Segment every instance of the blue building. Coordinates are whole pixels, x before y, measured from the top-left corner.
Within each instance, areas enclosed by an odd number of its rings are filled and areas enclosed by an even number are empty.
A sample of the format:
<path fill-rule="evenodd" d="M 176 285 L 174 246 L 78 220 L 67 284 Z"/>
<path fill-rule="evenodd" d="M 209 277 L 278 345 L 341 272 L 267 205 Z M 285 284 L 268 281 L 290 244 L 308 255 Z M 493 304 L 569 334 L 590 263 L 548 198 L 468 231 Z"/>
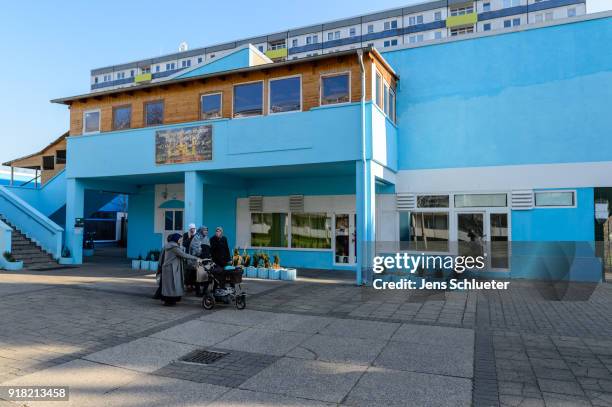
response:
<path fill-rule="evenodd" d="M 419 46 L 399 46 L 381 54 L 373 47 L 274 63 L 253 45 L 245 44 L 216 60 L 201 62 L 159 81 L 149 81 L 127 88 L 116 88 L 53 100 L 71 106 L 66 169 L 58 176 L 65 188 L 66 221 L 59 248 L 56 234 L 33 224 L 22 226 L 57 254 L 63 244 L 69 246 L 76 262 L 81 262 L 82 235 L 75 221 L 84 216 L 86 190 L 129 194 L 128 257 L 137 257 L 161 246 L 166 234 L 184 230 L 189 223 L 223 226 L 232 246 L 280 254 L 282 263 L 293 267 L 354 270 L 358 284 L 371 278 L 369 271 L 373 254 L 407 250 L 413 253 L 449 255 L 484 254 L 487 267 L 473 275 L 501 278 L 567 279 L 578 281 L 600 281 L 607 252 L 595 243 L 608 240 L 609 201 L 612 197 L 612 143 L 608 110 L 612 96 L 612 13 L 604 13 L 534 24 L 512 30 L 471 34 Z M 27 222 L 16 208 L 4 212 L 13 223 Z M 34 200 L 15 190 L 0 189 L 0 195 Z M 9 204 L 0 199 L 0 212 Z"/>

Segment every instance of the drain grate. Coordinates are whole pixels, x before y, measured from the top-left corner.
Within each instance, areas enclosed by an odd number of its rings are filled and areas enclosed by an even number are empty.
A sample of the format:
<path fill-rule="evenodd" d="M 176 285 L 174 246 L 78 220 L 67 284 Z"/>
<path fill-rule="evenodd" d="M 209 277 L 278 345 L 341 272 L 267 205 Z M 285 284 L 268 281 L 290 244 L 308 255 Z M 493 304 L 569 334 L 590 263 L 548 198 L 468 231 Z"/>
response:
<path fill-rule="evenodd" d="M 222 358 L 229 353 L 218 352 L 205 350 L 197 350 L 191 352 L 180 359 L 180 361 L 191 363 L 202 364 L 211 364 Z"/>

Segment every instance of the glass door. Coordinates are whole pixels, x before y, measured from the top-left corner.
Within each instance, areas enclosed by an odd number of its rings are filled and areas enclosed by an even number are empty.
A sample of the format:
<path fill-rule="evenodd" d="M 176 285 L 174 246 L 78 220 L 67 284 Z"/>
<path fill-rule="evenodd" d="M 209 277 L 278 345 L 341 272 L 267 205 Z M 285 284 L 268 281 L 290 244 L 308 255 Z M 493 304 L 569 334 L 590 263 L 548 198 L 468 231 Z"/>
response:
<path fill-rule="evenodd" d="M 355 264 L 356 242 L 356 235 L 355 230 L 356 218 L 356 214 L 336 214 L 334 218 L 334 264 Z"/>
<path fill-rule="evenodd" d="M 457 229 L 458 255 L 463 256 L 470 256 L 475 257 L 480 256 L 484 256 L 485 250 L 485 216 L 484 212 L 461 212 L 457 214 Z"/>
<path fill-rule="evenodd" d="M 490 253 L 489 259 L 490 263 L 489 265 L 491 269 L 509 269 L 509 242 L 508 213 L 489 213 L 489 227 L 490 233 L 488 253 Z"/>

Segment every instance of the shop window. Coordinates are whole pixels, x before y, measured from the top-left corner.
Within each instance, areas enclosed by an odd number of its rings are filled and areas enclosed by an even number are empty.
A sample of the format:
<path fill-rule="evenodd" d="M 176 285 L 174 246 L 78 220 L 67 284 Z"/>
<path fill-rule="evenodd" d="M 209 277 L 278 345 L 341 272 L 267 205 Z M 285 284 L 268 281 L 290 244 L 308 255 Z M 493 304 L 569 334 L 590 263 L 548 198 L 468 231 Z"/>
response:
<path fill-rule="evenodd" d="M 449 216 L 448 212 L 405 212 L 403 210 L 400 214 L 400 236 L 401 248 L 404 250 L 436 252 L 448 252 L 449 232 Z"/>
<path fill-rule="evenodd" d="M 535 192 L 535 207 L 572 207 L 576 205 L 575 195 L 575 191 L 544 191 L 540 192 Z"/>
<path fill-rule="evenodd" d="M 269 113 L 278 113 L 294 111 L 301 111 L 301 77 L 297 76 L 293 77 L 280 79 L 270 80 L 269 85 Z"/>
<path fill-rule="evenodd" d="M 100 131 L 100 110 L 93 110 L 84 112 L 84 117 L 83 134 L 96 133 Z"/>
<path fill-rule="evenodd" d="M 113 108 L 113 130 L 129 129 L 131 126 L 131 106 L 121 106 Z"/>
<path fill-rule="evenodd" d="M 417 208 L 449 208 L 449 195 L 419 195 L 417 198 Z"/>
<path fill-rule="evenodd" d="M 216 93 L 212 94 L 201 95 L 201 118 L 204 120 L 216 119 L 222 117 L 222 93 Z"/>
<path fill-rule="evenodd" d="M 155 101 L 153 102 L 149 102 L 145 104 L 145 125 L 148 126 L 161 125 L 164 121 L 164 105 L 163 101 Z"/>
<path fill-rule="evenodd" d="M 507 194 L 456 194 L 454 197 L 454 204 L 456 208 L 477 207 L 507 207 Z"/>
<path fill-rule="evenodd" d="M 310 213 L 292 213 L 291 218 L 291 248 L 298 248 L 321 249 L 331 249 L 331 218 L 327 215 L 323 213 L 316 214 Z"/>
<path fill-rule="evenodd" d="M 237 118 L 254 116 L 263 114 L 263 81 L 253 83 L 234 85 L 233 116 Z"/>
<path fill-rule="evenodd" d="M 288 217 L 286 213 L 251 213 L 251 247 L 288 247 Z"/>
<path fill-rule="evenodd" d="M 321 105 L 335 104 L 342 103 L 346 103 L 350 101 L 350 82 L 348 73 L 333 75 L 323 76 L 321 80 Z"/>

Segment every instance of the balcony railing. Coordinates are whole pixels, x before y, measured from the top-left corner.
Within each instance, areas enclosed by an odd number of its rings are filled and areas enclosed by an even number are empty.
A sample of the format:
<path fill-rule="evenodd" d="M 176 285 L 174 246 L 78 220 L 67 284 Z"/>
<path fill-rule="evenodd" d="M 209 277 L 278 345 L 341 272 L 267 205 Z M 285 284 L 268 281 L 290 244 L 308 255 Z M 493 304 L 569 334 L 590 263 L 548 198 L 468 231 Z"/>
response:
<path fill-rule="evenodd" d="M 469 25 L 473 25 L 478 21 L 478 17 L 477 13 L 473 12 L 471 13 L 454 16 L 449 16 L 446 21 L 446 25 L 448 28 L 452 28 Z"/>

